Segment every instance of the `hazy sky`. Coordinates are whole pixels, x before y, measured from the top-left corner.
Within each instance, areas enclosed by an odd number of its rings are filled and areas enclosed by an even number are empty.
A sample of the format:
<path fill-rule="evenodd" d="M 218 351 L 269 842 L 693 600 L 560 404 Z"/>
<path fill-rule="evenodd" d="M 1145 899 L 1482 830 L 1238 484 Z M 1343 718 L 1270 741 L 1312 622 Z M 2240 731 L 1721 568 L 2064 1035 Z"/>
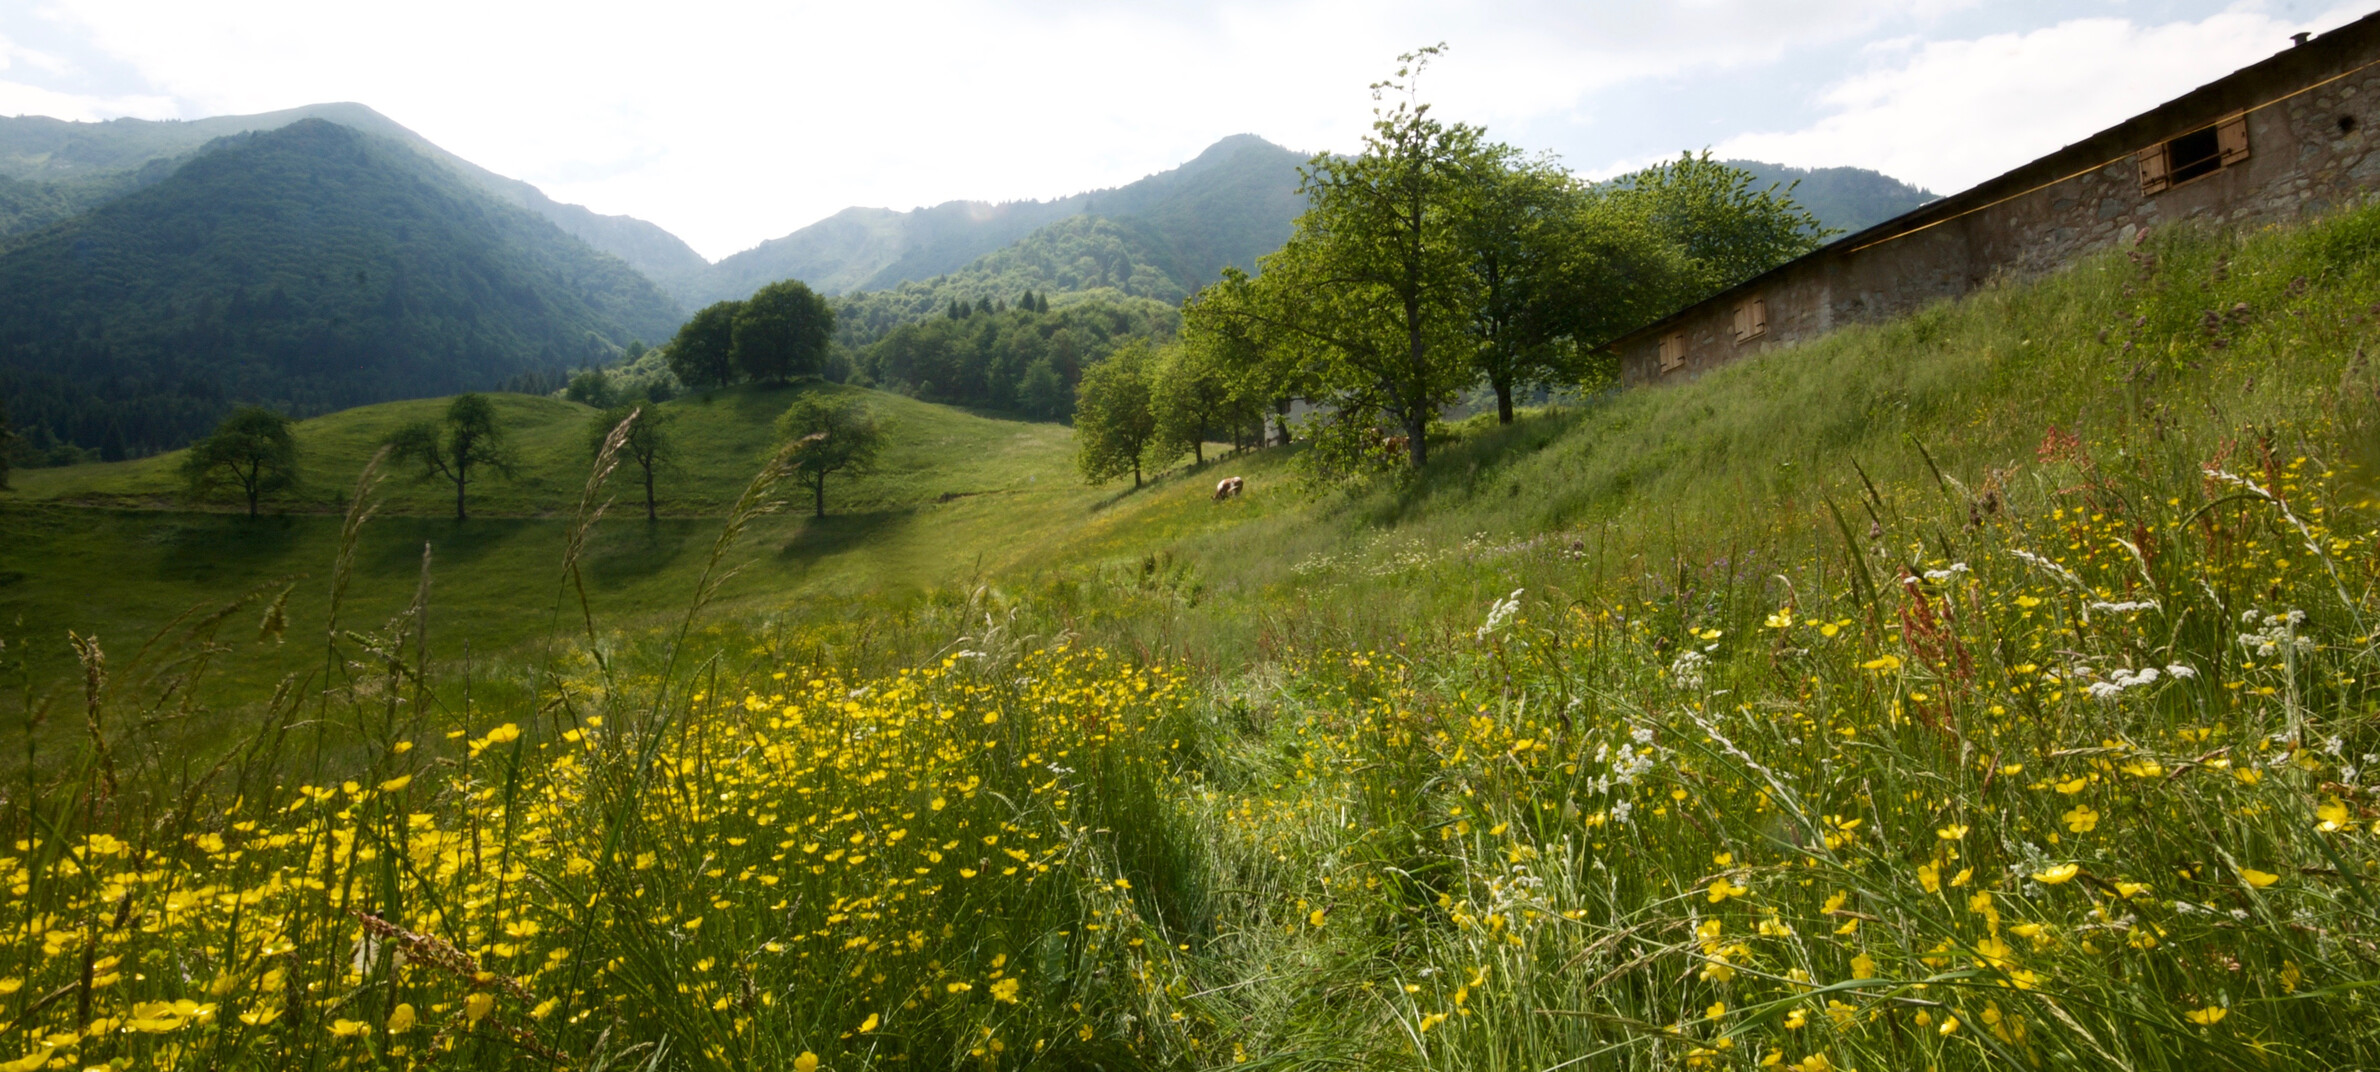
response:
<path fill-rule="evenodd" d="M 1442 40 L 1452 49 L 1421 87 L 1444 116 L 1485 124 L 1493 135 L 1598 176 L 1691 148 L 1807 166 L 1866 165 L 1946 194 L 2014 166 L 2286 46 L 2290 32 L 2334 28 L 2380 3 L 2312 0 L 1677 0 L 1635 3 L 1426 3 L 1392 0 L 1124 3 L 1083 2 L 791 3 L 444 0 L 332 3 L 315 0 L 0 0 L 0 116 L 192 118 L 338 100 L 363 102 L 485 168 L 531 181 L 559 199 L 656 221 L 715 259 L 855 204 L 906 208 L 955 199 L 1045 198 L 1126 182 L 1178 164 L 1221 136 L 1248 131 L 1305 152 L 1355 148 L 1369 119 L 1368 83 L 1392 71 L 1397 53 Z"/>

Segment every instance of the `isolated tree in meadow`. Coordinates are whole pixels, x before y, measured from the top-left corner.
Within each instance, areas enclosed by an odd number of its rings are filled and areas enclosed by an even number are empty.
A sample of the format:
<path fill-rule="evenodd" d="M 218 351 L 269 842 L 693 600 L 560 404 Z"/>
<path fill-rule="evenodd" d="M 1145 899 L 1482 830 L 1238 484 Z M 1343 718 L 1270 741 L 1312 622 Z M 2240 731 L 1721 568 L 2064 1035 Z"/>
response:
<path fill-rule="evenodd" d="M 686 386 L 699 389 L 717 387 L 733 382 L 737 370 L 732 359 L 735 321 L 741 302 L 722 301 L 700 309 L 681 327 L 669 346 L 667 362 L 672 372 Z"/>
<path fill-rule="evenodd" d="M 222 488 L 236 488 L 244 497 L 250 518 L 259 516 L 262 498 L 298 486 L 298 455 L 290 418 L 266 408 L 246 405 L 225 418 L 209 436 L 190 447 L 179 469 L 193 499 L 202 499 Z"/>
<path fill-rule="evenodd" d="M 816 375 L 824 370 L 836 318 L 831 305 L 799 280 L 785 280 L 764 286 L 740 304 L 733 317 L 731 329 L 731 354 L 734 370 L 753 381 L 779 382 L 799 376 Z"/>
<path fill-rule="evenodd" d="M 1134 339 L 1120 346 L 1106 358 L 1084 368 L 1075 401 L 1075 426 L 1079 469 L 1088 481 L 1096 486 L 1130 471 L 1137 489 L 1144 484 L 1143 466 L 1157 444 L 1157 423 L 1151 387 L 1154 354 L 1146 340 Z"/>
<path fill-rule="evenodd" d="M 621 446 L 620 453 L 641 471 L 648 521 L 657 521 L 656 472 L 671 465 L 675 457 L 675 444 L 668 427 L 674 418 L 673 414 L 650 403 L 640 405 L 617 406 L 597 414 L 588 425 L 590 456 L 599 455 L 612 431 L 633 415 L 635 420 Z"/>
<path fill-rule="evenodd" d="M 516 471 L 493 405 L 485 395 L 473 393 L 455 397 L 440 422 L 416 421 L 401 428 L 388 442 L 397 461 L 414 463 L 422 481 L 445 480 L 455 488 L 456 521 L 467 520 L 466 492 L 470 484 L 482 470 L 492 470 L 509 478 Z"/>
<path fill-rule="evenodd" d="M 796 474 L 814 493 L 814 517 L 825 518 L 825 488 L 828 477 L 835 473 L 858 474 L 871 468 L 883 448 L 885 435 L 871 408 L 857 397 L 831 395 L 823 391 L 803 394 L 775 422 L 779 441 L 805 441 L 792 458 Z"/>

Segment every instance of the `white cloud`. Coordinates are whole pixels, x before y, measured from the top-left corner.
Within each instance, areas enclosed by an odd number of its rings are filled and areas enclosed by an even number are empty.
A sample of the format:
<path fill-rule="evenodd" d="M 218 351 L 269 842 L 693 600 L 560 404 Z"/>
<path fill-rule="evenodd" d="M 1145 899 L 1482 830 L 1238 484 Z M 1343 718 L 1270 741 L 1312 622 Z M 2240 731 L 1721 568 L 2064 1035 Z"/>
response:
<path fill-rule="evenodd" d="M 1944 194 L 1960 190 L 2062 147 L 2289 46 L 2290 33 L 2331 29 L 2365 13 L 2360 7 L 2339 7 L 2307 21 L 2276 18 L 2255 5 L 2242 5 L 2198 21 L 2146 26 L 2115 18 L 2079 18 L 2025 33 L 1998 34 L 1967 40 L 1877 43 L 1867 51 L 1879 64 L 1834 84 L 1821 98 L 1833 112 L 1801 130 L 1736 135 L 1715 145 L 1714 155 L 1808 166 L 1852 165 L 1873 168 Z"/>
<path fill-rule="evenodd" d="M 424 0 L 399 7 L 274 0 L 210 3 L 54 0 L 45 20 L 146 81 L 123 107 L 151 115 L 167 99 L 185 116 L 262 111 L 333 99 L 362 101 L 468 159 L 602 211 L 652 218 L 715 258 L 857 203 L 902 208 L 954 198 L 1044 198 L 1127 181 L 1175 165 L 1223 135 L 1249 131 L 1304 151 L 1352 147 L 1369 118 L 1366 84 L 1388 72 L 1396 53 L 1442 39 L 1455 46 L 1424 86 L 1443 114 L 1494 125 L 1585 108 L 1595 93 L 1642 78 L 1773 62 L 1797 49 L 1893 28 L 1906 31 L 1973 0 L 1709 0 L 1585 4 L 1547 0 L 1445 4 L 1415 0 L 1231 0 L 1210 5 L 935 1 L 909 4 L 548 3 Z M 96 115 L 104 98 L 86 93 L 73 114 Z"/>

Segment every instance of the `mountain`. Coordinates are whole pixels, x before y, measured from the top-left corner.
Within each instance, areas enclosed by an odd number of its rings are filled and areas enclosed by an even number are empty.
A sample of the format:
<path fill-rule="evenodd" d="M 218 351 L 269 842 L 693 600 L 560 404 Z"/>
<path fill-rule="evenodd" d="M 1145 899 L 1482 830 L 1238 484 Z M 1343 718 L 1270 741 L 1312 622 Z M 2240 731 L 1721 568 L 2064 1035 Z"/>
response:
<path fill-rule="evenodd" d="M 1868 169 L 1845 167 L 1805 169 L 1748 160 L 1727 160 L 1724 164 L 1753 173 L 1755 187 L 1798 183 L 1792 194 L 1795 201 L 1818 217 L 1825 226 L 1848 235 L 1897 216 L 1939 198 L 1937 194 Z"/>
<path fill-rule="evenodd" d="M 1139 220 L 1076 215 L 1048 225 L 1007 246 L 983 255 L 960 270 L 926 280 L 910 280 L 888 288 L 844 295 L 836 304 L 838 340 L 855 348 L 872 343 L 901 325 L 941 317 L 954 301 L 964 306 L 1016 303 L 1027 291 L 1057 299 L 1061 305 L 1094 298 L 1131 306 L 1153 302 L 1161 312 L 1169 312 L 1196 288 L 1174 275 L 1181 257 L 1151 226 Z"/>
<path fill-rule="evenodd" d="M 1298 168 L 1307 157 L 1244 133 L 1222 139 L 1182 166 L 1120 187 L 1051 200 L 1001 203 L 955 201 L 907 212 L 857 207 L 720 261 L 677 296 L 690 307 L 747 295 L 767 282 L 798 277 L 825 294 L 880 290 L 951 273 L 1048 225 L 1077 215 L 1131 222 L 1165 250 L 1164 270 L 1183 286 L 1203 285 L 1228 265 L 1247 267 L 1285 241 L 1304 202 L 1297 196 Z"/>
<path fill-rule="evenodd" d="M 125 118 L 98 122 L 74 122 L 39 116 L 0 117 L 0 177 L 34 184 L 34 192 L 12 194 L 12 184 L 0 183 L 0 241 L 65 217 L 11 209 L 15 200 L 63 200 L 79 211 L 172 173 L 172 166 L 217 138 L 243 133 L 274 130 L 308 119 L 325 120 L 401 143 L 443 164 L 485 192 L 537 214 L 594 248 L 618 257 L 654 280 L 683 279 L 705 271 L 709 263 L 674 235 L 656 225 L 630 217 L 601 215 L 581 206 L 556 202 L 529 183 L 495 174 L 453 154 L 361 103 L 335 102 L 257 114 L 184 121 L 156 121 Z"/>
<path fill-rule="evenodd" d="M 310 414 L 369 402 L 494 387 L 509 377 L 607 359 L 632 338 L 666 338 L 680 320 L 676 305 L 644 276 L 403 144 L 322 119 L 303 119 L 270 131 L 217 138 L 163 179 L 20 239 L 0 255 L 0 377 L 8 381 L 11 415 L 20 427 L 121 455 L 177 445 L 206 430 L 232 402 L 256 401 Z"/>

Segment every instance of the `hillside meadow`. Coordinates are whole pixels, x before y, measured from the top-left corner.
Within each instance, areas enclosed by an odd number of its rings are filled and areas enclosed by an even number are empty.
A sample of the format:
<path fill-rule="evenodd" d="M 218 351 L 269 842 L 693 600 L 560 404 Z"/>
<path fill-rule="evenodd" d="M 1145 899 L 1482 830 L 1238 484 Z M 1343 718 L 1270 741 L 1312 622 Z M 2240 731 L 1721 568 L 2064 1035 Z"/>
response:
<path fill-rule="evenodd" d="M 267 594 L 182 626 L 143 655 L 131 640 L 171 610 L 150 528 L 210 520 L 136 509 L 165 471 L 123 467 L 41 474 L 0 515 L 90 563 L 0 588 L 36 638 L 112 612 L 114 639 L 21 690 L 52 734 L 6 793 L 0 1067 L 1175 1068 L 2338 1068 L 2380 1062 L 2369 992 L 2380 889 L 2374 503 L 2380 376 L 2369 364 L 2380 210 L 2247 235 L 2173 232 L 2060 273 L 1655 389 L 1449 430 L 1429 470 L 1312 489 L 1284 451 L 1219 462 L 1251 480 L 1248 498 L 1216 505 L 1187 474 L 1132 493 L 1073 484 L 1063 434 L 884 398 L 889 414 L 963 439 L 931 465 L 978 466 L 980 495 L 924 468 L 853 496 L 911 519 L 803 555 L 762 438 L 711 430 L 754 483 L 716 474 L 666 567 L 614 587 L 598 564 L 646 522 L 586 509 L 583 411 L 514 399 L 524 429 L 546 412 L 553 469 L 503 549 L 435 557 L 436 496 L 386 482 L 388 517 L 324 513 L 287 559 L 248 564 L 193 537 L 174 590 L 216 607 L 271 570 L 312 569 L 276 643 Z M 352 476 L 377 434 L 324 419 L 318 463 Z M 461 674 L 455 633 L 500 617 L 528 622 Z M 435 552 L 421 593 L 417 536 Z"/>

